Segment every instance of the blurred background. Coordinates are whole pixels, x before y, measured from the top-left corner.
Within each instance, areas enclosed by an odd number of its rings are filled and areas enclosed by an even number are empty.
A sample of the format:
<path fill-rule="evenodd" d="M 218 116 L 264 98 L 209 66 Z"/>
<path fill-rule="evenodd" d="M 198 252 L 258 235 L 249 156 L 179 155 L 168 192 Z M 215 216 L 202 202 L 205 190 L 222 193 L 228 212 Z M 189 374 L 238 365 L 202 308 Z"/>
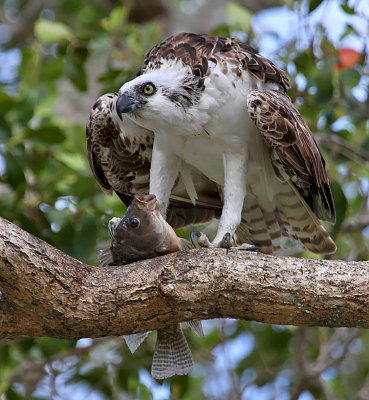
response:
<path fill-rule="evenodd" d="M 96 264 L 97 248 L 108 239 L 107 222 L 113 216 L 122 216 L 125 211 L 117 197 L 107 197 L 98 187 L 89 168 L 86 153 L 85 125 L 92 105 L 100 94 L 117 90 L 126 81 L 134 77 L 146 51 L 169 34 L 185 31 L 235 37 L 250 44 L 288 72 L 292 87 L 289 93 L 317 139 L 327 163 L 337 210 L 337 224 L 329 228 L 339 248 L 333 259 L 352 260 L 368 260 L 369 236 L 369 75 L 368 55 L 369 43 L 369 0 L 241 0 L 237 1 L 205 0 L 90 0 L 1 0 L 0 5 L 0 215 L 67 253 L 85 262 Z M 234 320 L 205 321 L 205 340 L 185 331 L 197 365 L 192 375 L 154 382 L 149 375 L 155 339 L 154 333 L 132 356 L 121 338 L 86 339 L 71 341 L 46 338 L 30 338 L 0 341 L 0 395 L 2 400 L 35 399 L 155 399 L 330 399 L 369 399 L 369 332 L 360 330 L 277 326 Z M 299 256 L 312 257 L 308 252 Z"/>

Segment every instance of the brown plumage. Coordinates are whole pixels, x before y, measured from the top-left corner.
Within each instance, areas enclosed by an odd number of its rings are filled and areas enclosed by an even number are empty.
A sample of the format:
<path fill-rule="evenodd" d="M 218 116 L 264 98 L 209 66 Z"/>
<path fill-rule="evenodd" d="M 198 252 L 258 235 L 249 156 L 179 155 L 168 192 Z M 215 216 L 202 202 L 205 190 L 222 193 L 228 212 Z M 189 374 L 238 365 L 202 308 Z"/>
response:
<path fill-rule="evenodd" d="M 318 218 L 331 222 L 335 221 L 334 203 L 323 158 L 308 127 L 286 93 L 289 83 L 285 73 L 251 47 L 243 43 L 227 38 L 187 33 L 181 33 L 170 37 L 148 51 L 138 73 L 139 79 L 157 70 L 165 70 L 173 65 L 172 61 L 180 61 L 189 71 L 177 91 L 172 88 L 161 87 L 162 93 L 174 104 L 186 112 L 198 106 L 212 80 L 219 78 L 219 73 L 226 77 L 234 89 L 241 88 L 248 93 L 245 103 L 245 113 L 256 126 L 255 137 L 250 137 L 247 146 L 257 143 L 261 152 L 250 153 L 249 157 L 262 172 L 247 170 L 255 179 L 247 179 L 246 195 L 241 215 L 241 222 L 236 231 L 238 242 L 255 244 L 266 252 L 274 252 L 281 248 L 288 239 L 296 240 L 305 248 L 317 253 L 330 254 L 337 248 Z M 115 113 L 115 98 L 109 98 L 106 114 L 103 109 L 99 117 L 91 110 L 90 120 L 87 131 L 89 139 L 90 164 L 96 177 L 103 189 L 115 191 L 127 205 L 132 193 L 148 191 L 152 146 L 154 133 L 146 129 L 144 134 L 136 134 L 137 123 L 144 125 L 142 116 L 132 120 L 129 128 L 124 125 L 128 118 L 123 114 L 123 126 Z M 223 185 L 210 180 L 197 168 L 183 164 L 190 172 L 198 199 L 194 208 L 191 203 L 194 199 L 180 174 L 172 191 L 168 220 L 174 226 L 182 226 L 194 221 L 205 222 L 215 216 L 219 217 L 223 202 Z M 119 146 L 112 139 L 110 147 L 120 150 L 107 161 L 106 145 L 104 151 L 103 138 L 96 141 L 95 137 L 106 136 L 110 128 L 112 136 L 118 137 Z M 205 125 L 202 132 L 212 138 L 212 132 Z M 265 195 L 260 191 L 260 181 L 264 181 Z M 144 172 L 139 179 L 137 170 Z M 245 130 L 252 131 L 251 126 L 245 126 Z M 273 205 L 267 202 L 273 197 Z M 149 143 L 143 142 L 148 137 Z M 144 143 L 145 149 L 139 147 Z"/>
<path fill-rule="evenodd" d="M 125 204 L 130 199 L 125 196 L 127 195 L 144 192 L 148 192 L 151 155 L 154 137 L 152 132 L 138 126 L 134 126 L 134 135 L 125 133 L 114 118 L 113 110 L 115 101 L 117 97 L 117 93 L 109 93 L 100 97 L 95 103 L 90 112 L 90 117 L 86 129 L 88 159 L 95 178 L 101 187 L 108 194 L 112 194 L 114 190 Z M 127 131 L 130 127 L 130 120 L 125 121 Z"/>
<path fill-rule="evenodd" d="M 264 137 L 270 148 L 272 161 L 279 175 L 288 176 L 308 205 L 320 219 L 335 223 L 335 209 L 328 178 L 325 168 L 325 163 L 317 144 L 307 125 L 287 95 L 281 92 L 270 90 L 253 90 L 248 97 L 248 110 L 250 117 Z"/>
<path fill-rule="evenodd" d="M 115 102 L 118 96 L 116 93 L 109 93 L 100 97 L 95 103 L 90 112 L 90 116 L 86 129 L 88 159 L 93 175 L 104 192 L 111 195 L 115 192 L 126 206 L 130 204 L 134 194 L 148 193 L 149 187 L 151 155 L 154 137 L 152 132 L 137 125 L 126 118 L 121 122 L 115 111 Z M 214 218 L 219 218 L 221 210 L 221 203 L 217 186 L 203 175 L 189 167 L 191 175 L 197 178 L 196 186 L 198 197 L 197 206 L 193 206 L 181 179 L 178 179 L 173 190 L 167 217 L 168 222 L 176 229 L 187 225 L 205 223 Z"/>
<path fill-rule="evenodd" d="M 219 62 L 225 69 L 230 68 L 232 73 L 236 75 L 241 75 L 240 70 L 246 70 L 258 79 L 262 81 L 278 83 L 285 90 L 289 88 L 289 84 L 288 79 L 283 71 L 277 67 L 269 60 L 262 56 L 253 48 L 244 43 L 236 41 L 230 38 L 209 36 L 204 34 L 200 35 L 191 33 L 179 33 L 168 38 L 148 51 L 145 57 L 138 75 L 143 74 L 150 70 L 158 68 L 162 64 L 162 59 L 169 60 L 181 59 L 183 63 L 191 68 L 193 74 L 199 77 L 198 83 L 198 87 L 203 87 L 204 83 L 204 77 L 210 73 L 208 61 Z"/>

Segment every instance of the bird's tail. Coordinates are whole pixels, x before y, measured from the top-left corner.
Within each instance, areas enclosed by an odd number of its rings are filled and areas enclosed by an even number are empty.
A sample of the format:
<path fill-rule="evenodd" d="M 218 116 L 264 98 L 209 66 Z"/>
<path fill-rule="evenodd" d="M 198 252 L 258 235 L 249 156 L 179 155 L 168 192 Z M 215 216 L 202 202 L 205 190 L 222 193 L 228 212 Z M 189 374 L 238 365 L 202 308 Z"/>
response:
<path fill-rule="evenodd" d="M 158 330 L 157 340 L 153 358 L 151 374 L 154 379 L 163 379 L 168 378 L 174 375 L 185 375 L 189 373 L 193 370 L 194 364 L 192 354 L 179 324 L 175 325 L 172 325 Z"/>
<path fill-rule="evenodd" d="M 146 331 L 148 332 L 144 332 L 135 334 L 127 335 L 123 335 L 123 337 L 126 343 L 132 354 L 134 353 L 141 344 L 144 341 L 151 331 Z"/>
<path fill-rule="evenodd" d="M 268 211 L 261 207 L 256 196 L 249 194 L 246 196 L 241 223 L 236 232 L 238 243 L 250 243 L 260 247 L 261 251 L 268 253 L 274 253 L 285 246 L 289 238 L 301 245 L 301 247 L 318 254 L 333 254 L 336 250 L 336 246 L 329 234 L 317 217 L 316 217 L 297 190 L 288 182 L 281 183 L 281 187 L 279 192 L 275 197 L 274 203 L 275 209 Z"/>
<path fill-rule="evenodd" d="M 194 320 L 190 321 L 186 321 L 185 324 L 193 330 L 196 334 L 202 338 L 204 338 L 204 334 L 202 326 L 201 320 Z"/>

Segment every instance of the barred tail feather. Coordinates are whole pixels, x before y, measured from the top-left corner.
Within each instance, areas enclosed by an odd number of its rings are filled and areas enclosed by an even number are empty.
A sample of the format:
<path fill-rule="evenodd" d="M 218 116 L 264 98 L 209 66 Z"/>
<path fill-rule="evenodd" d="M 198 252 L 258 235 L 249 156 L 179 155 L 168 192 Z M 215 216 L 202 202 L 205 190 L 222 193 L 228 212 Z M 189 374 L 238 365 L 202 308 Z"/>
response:
<path fill-rule="evenodd" d="M 144 341 L 151 331 L 146 331 L 148 332 L 144 332 L 135 334 L 127 335 L 123 335 L 123 337 L 126 343 L 132 354 L 134 353 L 141 344 Z"/>
<path fill-rule="evenodd" d="M 293 200 L 292 193 L 288 194 L 288 192 L 281 192 L 279 196 L 281 198 L 284 194 L 284 198 L 280 200 L 280 205 L 285 208 L 293 208 L 297 204 L 296 200 L 299 199 L 300 206 L 293 217 L 290 212 L 287 214 L 289 223 L 292 229 L 296 235 L 300 243 L 308 250 L 318 254 L 332 254 L 336 252 L 337 248 L 333 240 L 330 236 L 328 232 L 320 221 L 312 211 L 293 184 L 289 181 L 287 181 L 291 190 L 295 195 L 295 200 Z"/>
<path fill-rule="evenodd" d="M 191 321 L 186 321 L 185 324 L 193 330 L 196 334 L 202 338 L 204 338 L 204 334 L 202 326 L 201 320 L 195 320 Z"/>
<path fill-rule="evenodd" d="M 281 183 L 279 193 L 275 195 L 274 203 L 276 207 L 271 211 L 267 211 L 261 208 L 257 198 L 253 194 L 248 194 L 245 200 L 245 204 L 242 214 L 241 223 L 236 232 L 237 240 L 238 243 L 250 243 L 260 247 L 260 250 L 266 253 L 275 253 L 286 245 L 288 239 L 292 239 L 299 244 L 305 249 L 318 254 L 333 254 L 336 250 L 336 245 L 325 228 L 309 207 L 293 185 L 288 182 Z"/>
<path fill-rule="evenodd" d="M 181 329 L 180 325 L 172 325 L 172 326 L 161 328 L 158 331 L 157 341 L 153 358 L 151 374 L 154 379 L 163 379 L 168 378 L 174 375 L 185 375 L 193 371 L 194 363 L 190 349 Z"/>

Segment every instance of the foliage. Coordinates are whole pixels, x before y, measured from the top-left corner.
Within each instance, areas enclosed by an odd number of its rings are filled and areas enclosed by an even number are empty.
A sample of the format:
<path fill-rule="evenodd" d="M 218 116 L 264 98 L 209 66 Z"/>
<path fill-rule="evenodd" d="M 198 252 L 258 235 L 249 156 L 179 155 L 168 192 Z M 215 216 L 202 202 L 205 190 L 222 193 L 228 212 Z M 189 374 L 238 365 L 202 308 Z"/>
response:
<path fill-rule="evenodd" d="M 0 208 L 2 216 L 67 253 L 85 262 L 96 263 L 97 248 L 108 238 L 106 226 L 110 217 L 123 215 L 124 209 L 116 197 L 107 197 L 97 186 L 88 166 L 84 128 L 89 109 L 100 94 L 115 90 L 134 76 L 146 50 L 165 36 L 165 18 L 160 21 L 149 19 L 139 23 L 131 16 L 138 15 L 140 2 L 61 0 L 44 7 L 42 2 L 13 1 L 3 2 L 1 14 L 7 16 L 7 40 L 2 40 L 2 58 L 22 59 L 17 69 L 3 78 L 0 89 Z M 316 329 L 305 330 L 245 322 L 227 321 L 213 322 L 206 323 L 206 339 L 190 336 L 190 345 L 198 365 L 191 377 L 177 377 L 161 384 L 154 383 L 149 376 L 154 340 L 153 334 L 133 357 L 119 338 L 113 338 L 75 342 L 48 338 L 30 338 L 0 342 L 0 391 L 4 399 L 75 398 L 146 398 L 169 398 L 169 386 L 173 399 L 218 398 L 287 398 L 305 391 L 307 398 L 323 398 L 352 399 L 364 384 L 368 370 L 369 336 L 366 332 L 352 337 L 344 330 Z M 310 30 L 304 31 L 305 45 L 297 34 L 274 54 L 274 61 L 289 72 L 292 88 L 290 93 L 311 129 L 316 132 L 332 179 L 332 187 L 337 209 L 337 224 L 331 229 L 338 246 L 337 259 L 368 259 L 368 231 L 365 224 L 349 228 L 353 217 L 368 223 L 369 169 L 369 138 L 368 56 L 361 51 L 341 50 L 348 36 L 364 43 L 367 38 L 349 23 L 337 41 L 330 40 L 324 21 L 320 20 Z M 275 31 L 252 34 L 252 12 L 236 2 L 228 2 L 224 24 L 214 27 L 213 34 L 237 36 L 255 46 L 266 36 L 281 40 Z M 324 355 L 333 361 L 314 378 L 299 387 L 299 379 L 303 374 L 298 362 L 300 356 L 311 366 Z M 292 11 L 301 18 L 301 28 L 327 2 L 312 0 L 308 2 L 289 1 Z M 349 15 L 356 12 L 352 5 L 342 1 L 341 10 Z M 348 336 L 351 340 L 344 354 L 340 356 Z M 298 347 L 297 333 L 304 338 L 302 347 Z M 170 7 L 180 7 L 182 1 L 175 1 Z"/>

